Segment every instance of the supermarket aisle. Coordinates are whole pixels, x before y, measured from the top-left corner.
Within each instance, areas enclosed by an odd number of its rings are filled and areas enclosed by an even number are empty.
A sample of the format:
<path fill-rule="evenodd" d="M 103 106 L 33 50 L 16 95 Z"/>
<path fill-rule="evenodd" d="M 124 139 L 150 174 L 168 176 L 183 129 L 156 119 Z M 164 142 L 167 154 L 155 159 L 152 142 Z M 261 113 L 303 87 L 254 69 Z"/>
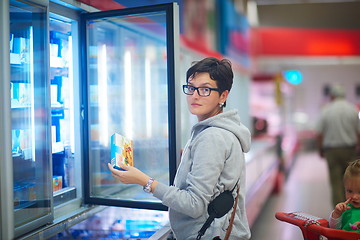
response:
<path fill-rule="evenodd" d="M 254 224 L 252 231 L 252 240 L 276 239 L 277 240 L 303 240 L 300 229 L 293 225 L 278 220 L 274 217 L 276 212 L 306 212 L 313 215 L 327 219 L 332 209 L 330 198 L 330 187 L 328 177 L 328 173 L 326 161 L 318 156 L 316 152 L 306 152 L 300 153 L 286 182 L 281 193 L 270 197 L 262 212 Z"/>

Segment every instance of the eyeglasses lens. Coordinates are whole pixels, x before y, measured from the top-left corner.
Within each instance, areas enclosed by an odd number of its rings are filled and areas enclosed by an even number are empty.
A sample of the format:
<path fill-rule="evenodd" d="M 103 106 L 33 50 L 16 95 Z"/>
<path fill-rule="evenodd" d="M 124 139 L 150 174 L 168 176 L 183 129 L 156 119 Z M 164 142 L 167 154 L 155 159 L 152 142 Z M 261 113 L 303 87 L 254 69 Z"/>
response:
<path fill-rule="evenodd" d="M 211 91 L 211 89 L 207 87 L 195 87 L 187 85 L 183 85 L 183 92 L 188 95 L 193 95 L 195 91 L 196 90 L 199 96 L 203 96 L 205 97 L 210 95 Z"/>

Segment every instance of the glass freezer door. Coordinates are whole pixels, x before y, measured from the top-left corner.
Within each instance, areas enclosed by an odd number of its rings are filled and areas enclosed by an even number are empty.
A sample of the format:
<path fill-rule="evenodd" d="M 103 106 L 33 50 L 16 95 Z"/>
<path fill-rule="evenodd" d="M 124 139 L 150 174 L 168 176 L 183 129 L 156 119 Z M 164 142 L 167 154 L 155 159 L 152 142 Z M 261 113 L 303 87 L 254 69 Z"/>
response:
<path fill-rule="evenodd" d="M 52 221 L 52 208 L 51 204 L 52 192 L 50 165 L 50 127 L 48 96 L 48 84 L 47 38 L 47 10 L 46 6 L 37 5 L 30 2 L 28 4 L 21 1 L 10 1 L 10 67 L 11 109 L 12 149 L 13 173 L 14 215 L 15 237 L 41 225 Z"/>
<path fill-rule="evenodd" d="M 175 173 L 176 159 L 180 149 L 176 147 L 175 120 L 175 89 L 175 70 L 176 48 L 175 39 L 178 39 L 177 16 L 177 7 L 175 3 L 135 8 L 131 8 L 86 14 L 82 15 L 81 32 L 84 58 L 82 71 L 85 75 L 83 85 L 84 127 L 85 150 L 84 154 L 85 164 L 85 201 L 89 203 L 151 209 L 167 209 L 151 194 L 145 193 L 140 186 L 120 184 L 112 176 L 107 165 L 114 156 L 135 164 L 133 165 L 163 183 L 171 184 Z M 117 153 L 112 152 L 115 148 Z"/>

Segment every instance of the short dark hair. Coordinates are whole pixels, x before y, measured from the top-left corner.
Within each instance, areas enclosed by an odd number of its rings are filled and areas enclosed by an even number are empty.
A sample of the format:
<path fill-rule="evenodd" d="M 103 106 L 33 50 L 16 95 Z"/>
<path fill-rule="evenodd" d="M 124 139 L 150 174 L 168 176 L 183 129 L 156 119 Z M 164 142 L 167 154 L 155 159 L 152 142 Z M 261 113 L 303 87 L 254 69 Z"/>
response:
<path fill-rule="evenodd" d="M 186 77 L 186 81 L 188 84 L 189 79 L 193 77 L 198 73 L 207 72 L 212 80 L 215 80 L 220 91 L 220 94 L 226 90 L 230 91 L 232 87 L 233 81 L 233 77 L 232 64 L 228 59 L 224 59 L 220 60 L 214 57 L 208 57 L 199 61 L 195 61 L 191 67 L 187 70 Z M 223 104 L 226 106 L 226 103 Z"/>

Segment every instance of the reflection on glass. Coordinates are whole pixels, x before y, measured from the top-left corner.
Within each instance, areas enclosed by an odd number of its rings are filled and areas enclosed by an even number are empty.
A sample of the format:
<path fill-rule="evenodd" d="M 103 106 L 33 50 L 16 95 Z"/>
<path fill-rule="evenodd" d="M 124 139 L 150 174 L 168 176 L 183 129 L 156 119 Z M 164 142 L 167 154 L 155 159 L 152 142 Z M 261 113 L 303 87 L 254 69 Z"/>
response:
<path fill-rule="evenodd" d="M 28 5 L 15 1 L 10 1 L 10 54 L 11 76 L 11 105 L 12 127 L 12 156 L 13 162 L 15 226 L 17 227 L 46 215 L 51 211 L 50 206 L 48 160 L 49 147 L 47 146 L 49 133 L 47 126 L 46 83 L 46 71 L 42 62 L 45 63 L 44 59 L 45 19 L 45 10 L 37 7 Z"/>
<path fill-rule="evenodd" d="M 115 181 L 107 167 L 107 163 L 110 162 L 110 139 L 112 134 L 117 133 L 133 140 L 134 146 L 134 165 L 138 168 L 164 183 L 169 183 L 168 94 L 167 63 L 166 48 L 166 16 L 164 12 L 156 12 L 140 15 L 133 15 L 88 21 L 88 70 L 90 143 L 89 155 L 90 161 L 91 196 L 125 200 L 144 201 L 158 201 L 150 195 L 143 193 L 142 188 L 121 184 Z"/>

